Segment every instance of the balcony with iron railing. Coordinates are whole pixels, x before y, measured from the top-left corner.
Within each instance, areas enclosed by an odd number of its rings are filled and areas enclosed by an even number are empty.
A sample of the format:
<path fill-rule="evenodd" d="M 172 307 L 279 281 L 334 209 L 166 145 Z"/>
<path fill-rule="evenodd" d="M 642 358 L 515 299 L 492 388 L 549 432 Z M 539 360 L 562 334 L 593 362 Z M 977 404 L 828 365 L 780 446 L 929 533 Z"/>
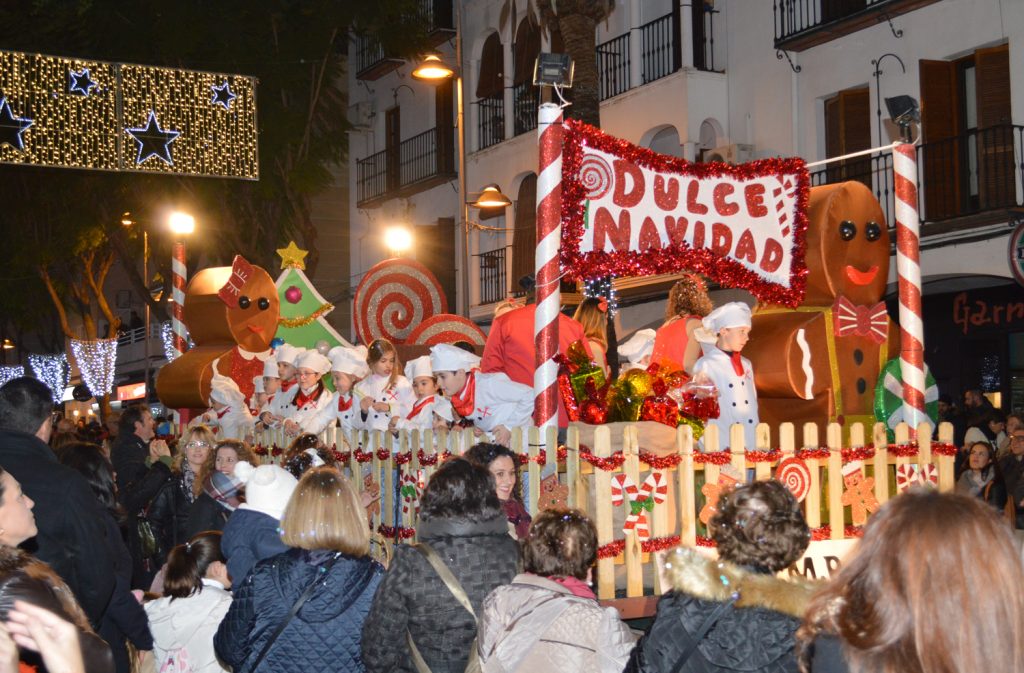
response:
<path fill-rule="evenodd" d="M 934 0 L 773 0 L 775 48 L 790 51 L 801 51 L 861 30 L 938 1 Z"/>
<path fill-rule="evenodd" d="M 504 98 L 503 94 L 499 92 L 492 96 L 480 99 L 475 102 L 477 109 L 478 149 L 484 149 L 501 142 L 505 139 L 505 121 Z"/>
<path fill-rule="evenodd" d="M 449 133 L 447 139 L 439 138 L 439 129 L 434 128 L 401 142 L 396 148 L 383 150 L 357 161 L 357 205 L 361 208 L 375 207 L 387 200 L 412 194 L 451 180 L 455 174 L 454 167 L 453 134 Z"/>
<path fill-rule="evenodd" d="M 1024 205 L 1017 186 L 1024 178 L 1024 125 L 1002 125 L 979 130 L 972 130 L 946 139 L 920 144 L 917 149 L 918 167 L 918 206 L 921 219 L 925 224 L 922 234 L 961 230 L 1006 220 L 1006 210 Z M 829 165 L 810 174 L 812 186 L 855 180 L 862 182 L 871 188 L 880 202 L 890 228 L 895 225 L 892 154 L 888 152 Z"/>
<path fill-rule="evenodd" d="M 400 67 L 404 60 L 387 54 L 378 39 L 370 35 L 355 34 L 355 69 L 357 79 L 368 81 L 376 80 Z M 426 48 L 433 48 L 450 39 L 454 33 L 453 0 L 418 0 L 417 13 L 417 22 L 426 32 Z"/>
<path fill-rule="evenodd" d="M 539 89 L 530 82 L 525 82 L 513 88 L 513 104 L 514 132 L 516 136 L 535 130 L 538 122 Z"/>

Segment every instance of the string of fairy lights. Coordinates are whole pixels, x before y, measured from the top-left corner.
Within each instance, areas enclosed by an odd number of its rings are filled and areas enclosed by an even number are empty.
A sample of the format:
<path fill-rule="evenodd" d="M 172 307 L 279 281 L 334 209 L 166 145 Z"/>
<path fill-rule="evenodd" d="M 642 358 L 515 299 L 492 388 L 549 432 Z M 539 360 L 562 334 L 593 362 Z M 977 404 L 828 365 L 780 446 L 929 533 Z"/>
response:
<path fill-rule="evenodd" d="M 68 384 L 70 373 L 70 368 L 66 354 L 60 353 L 49 355 L 40 355 L 32 354 L 28 356 L 29 363 L 34 376 L 45 384 L 50 390 L 54 404 L 58 404 L 62 401 L 64 392 Z"/>
<path fill-rule="evenodd" d="M 102 170 L 156 172 L 187 175 L 258 179 L 255 78 L 160 67 L 91 61 L 0 50 L 0 162 Z"/>

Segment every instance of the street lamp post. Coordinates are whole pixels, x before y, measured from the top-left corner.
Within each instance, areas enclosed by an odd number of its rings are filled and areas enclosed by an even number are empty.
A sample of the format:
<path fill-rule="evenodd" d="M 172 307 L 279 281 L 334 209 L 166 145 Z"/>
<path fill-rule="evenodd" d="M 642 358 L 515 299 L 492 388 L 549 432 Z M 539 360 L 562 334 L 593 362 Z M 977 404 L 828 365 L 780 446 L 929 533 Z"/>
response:
<path fill-rule="evenodd" d="M 186 329 L 183 321 L 185 290 L 187 271 L 185 260 L 185 253 L 184 236 L 194 231 L 195 221 L 191 215 L 176 211 L 171 214 L 169 220 L 169 227 L 176 236 L 173 246 L 172 267 L 172 277 L 173 281 L 172 298 L 173 311 L 172 320 L 173 348 L 179 358 L 187 351 Z"/>

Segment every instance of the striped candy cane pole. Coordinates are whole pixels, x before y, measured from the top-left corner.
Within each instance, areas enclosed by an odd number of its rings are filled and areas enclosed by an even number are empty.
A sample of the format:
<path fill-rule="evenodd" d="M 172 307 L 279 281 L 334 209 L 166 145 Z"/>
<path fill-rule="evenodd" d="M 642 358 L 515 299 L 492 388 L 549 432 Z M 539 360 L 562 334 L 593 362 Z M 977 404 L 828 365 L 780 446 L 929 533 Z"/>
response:
<path fill-rule="evenodd" d="M 903 418 L 913 428 L 926 419 L 925 404 L 924 340 L 922 315 L 916 149 L 915 144 L 901 143 L 894 147 L 895 198 L 897 265 L 901 343 L 900 363 L 903 386 Z"/>
<path fill-rule="evenodd" d="M 561 215 L 562 144 L 563 130 L 561 109 L 552 103 L 540 106 L 538 131 L 539 163 L 537 186 L 536 254 L 535 261 L 536 274 L 535 359 L 534 393 L 535 397 L 534 425 L 541 428 L 557 425 L 557 365 L 554 359 L 558 348 L 558 319 L 560 304 L 560 277 L 559 250 L 561 235 L 560 219 Z"/>
<path fill-rule="evenodd" d="M 183 313 L 187 271 L 185 263 L 185 249 L 183 241 L 176 241 L 173 246 L 172 269 L 172 279 L 173 283 L 172 298 L 173 307 L 172 320 L 173 348 L 178 358 L 187 351 L 186 329 L 183 320 Z"/>

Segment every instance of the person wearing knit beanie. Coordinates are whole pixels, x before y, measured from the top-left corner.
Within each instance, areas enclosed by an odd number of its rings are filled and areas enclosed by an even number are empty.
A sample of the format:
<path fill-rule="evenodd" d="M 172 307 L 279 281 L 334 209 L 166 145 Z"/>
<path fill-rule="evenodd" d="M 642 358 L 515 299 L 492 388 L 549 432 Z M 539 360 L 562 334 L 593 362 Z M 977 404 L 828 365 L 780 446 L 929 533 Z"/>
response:
<path fill-rule="evenodd" d="M 236 465 L 234 476 L 245 485 L 246 500 L 232 513 L 225 526 L 221 546 L 227 562 L 228 571 L 234 582 L 240 583 L 258 561 L 286 551 L 288 547 L 281 541 L 278 529 L 279 521 L 290 498 L 298 483 L 294 476 L 279 466 L 273 465 L 254 466 L 243 460 Z"/>

